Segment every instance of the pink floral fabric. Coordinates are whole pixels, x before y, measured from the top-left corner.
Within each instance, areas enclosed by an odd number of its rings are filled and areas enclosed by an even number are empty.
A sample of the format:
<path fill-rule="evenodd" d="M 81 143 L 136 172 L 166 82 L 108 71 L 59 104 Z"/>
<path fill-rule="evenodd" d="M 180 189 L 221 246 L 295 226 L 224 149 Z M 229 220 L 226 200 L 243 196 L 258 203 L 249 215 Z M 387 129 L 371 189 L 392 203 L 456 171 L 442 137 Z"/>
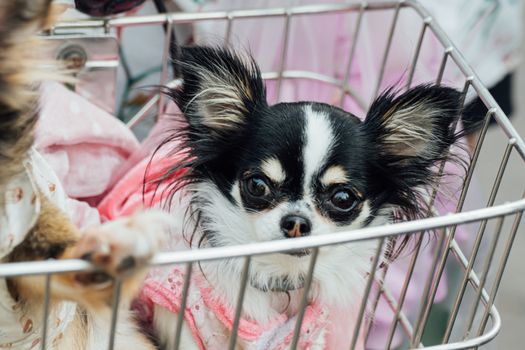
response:
<path fill-rule="evenodd" d="M 218 350 L 227 348 L 234 320 L 234 309 L 222 303 L 212 296 L 212 287 L 198 269 L 193 269 L 187 303 L 184 311 L 184 319 L 191 331 L 195 341 L 201 350 Z M 297 320 L 296 316 L 290 318 L 282 314 L 265 324 L 260 324 L 252 320 L 241 317 L 238 330 L 238 338 L 246 344 L 245 349 L 270 349 L 281 350 L 288 349 L 293 337 L 294 328 Z M 184 269 L 178 266 L 171 269 L 165 278 L 157 279 L 153 273 L 146 281 L 141 294 L 141 299 L 151 308 L 155 305 L 165 308 L 175 314 L 180 311 L 182 292 L 184 281 Z M 298 345 L 299 349 L 325 349 L 325 331 L 328 321 L 328 312 L 317 304 L 309 304 L 306 309 L 301 327 L 301 334 Z"/>

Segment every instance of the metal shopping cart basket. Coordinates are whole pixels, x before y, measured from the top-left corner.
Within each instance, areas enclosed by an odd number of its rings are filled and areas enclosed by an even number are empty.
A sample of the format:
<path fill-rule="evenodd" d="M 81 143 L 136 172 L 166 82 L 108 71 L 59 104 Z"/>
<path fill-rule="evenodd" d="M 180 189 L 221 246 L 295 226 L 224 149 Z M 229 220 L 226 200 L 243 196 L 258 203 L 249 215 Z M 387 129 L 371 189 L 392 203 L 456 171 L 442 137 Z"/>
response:
<path fill-rule="evenodd" d="M 281 36 L 273 41 L 279 43 L 275 61 L 270 69 L 262 68 L 267 84 L 273 84 L 274 100 L 279 100 L 296 81 L 314 82 L 332 90 L 331 101 L 366 110 L 369 99 L 391 83 L 388 73 L 392 63 L 392 51 L 399 42 L 399 31 L 407 17 L 418 26 L 412 38 L 404 40 L 406 55 L 405 69 L 395 83 L 406 87 L 423 82 L 454 85 L 463 92 L 464 102 L 478 96 L 486 107 L 486 115 L 468 166 L 460 181 L 460 187 L 452 201 L 454 207 L 450 214 L 431 212 L 425 219 L 320 236 L 231 247 L 158 254 L 152 261 L 153 266 L 180 264 L 191 265 L 201 261 L 232 258 L 244 259 L 246 265 L 238 288 L 245 290 L 251 256 L 295 249 L 313 248 L 310 272 L 314 269 L 317 252 L 324 246 L 374 239 L 379 247 L 371 265 L 356 327 L 348 331 L 353 350 L 360 332 L 376 340 L 374 348 L 410 348 L 457 349 L 478 348 L 494 339 L 503 324 L 494 302 L 525 207 L 522 189 L 512 189 L 515 196 L 511 202 L 499 203 L 498 194 L 506 182 L 505 171 L 509 164 L 523 166 L 525 158 L 525 144 L 490 94 L 433 17 L 416 1 L 401 1 L 364 2 L 279 8 L 124 17 L 60 23 L 53 32 L 76 31 L 84 28 L 99 29 L 105 33 L 141 26 L 166 25 L 160 79 L 161 85 L 170 83 L 169 49 L 173 30 L 184 24 L 201 28 L 210 23 L 219 23 L 224 32 L 220 40 L 231 43 L 239 39 L 235 28 L 243 23 L 271 20 L 280 30 Z M 289 58 L 296 42 L 293 36 L 294 24 L 307 18 L 311 23 L 331 16 L 342 22 L 348 34 L 340 72 L 332 75 L 289 66 Z M 486 201 L 472 199 L 476 191 L 474 182 L 480 162 L 493 161 L 484 159 L 484 142 L 490 122 L 495 120 L 504 149 L 492 175 L 492 188 Z M 41 274 L 47 276 L 48 286 L 52 274 L 93 269 L 86 261 L 72 261 L 6 264 L 0 265 L 0 277 Z M 380 265 L 382 248 L 389 238 L 401 235 L 412 235 L 413 246 L 406 255 L 397 272 L 397 285 L 388 282 L 391 268 Z M 375 44 L 370 48 L 377 58 L 377 67 L 368 82 L 359 89 L 352 73 L 361 49 L 360 43 Z M 161 115 L 167 102 L 162 96 L 154 94 L 127 122 L 133 129 L 155 111 Z M 422 51 L 429 42 L 437 43 L 435 71 L 421 73 Z M 375 15 L 384 24 L 375 30 L 382 32 L 378 40 L 365 37 L 367 21 L 372 21 Z M 296 348 L 303 313 L 299 313 L 291 348 Z M 115 306 L 108 347 L 112 349 L 117 314 Z M 378 314 L 387 315 L 386 327 L 377 330 Z M 421 256 L 426 249 L 431 249 L 431 259 L 421 263 Z M 113 306 L 119 304 L 119 290 L 116 282 Z M 418 302 L 407 307 L 407 298 L 414 298 L 414 289 Z M 311 272 L 305 284 L 306 294 L 312 280 Z M 435 192 L 430 194 L 429 201 L 434 202 L 438 197 Z M 462 229 L 466 233 L 464 238 L 458 240 L 458 234 Z M 444 282 L 447 286 L 445 298 L 441 296 Z M 231 342 L 233 349 L 235 342 L 235 330 Z M 301 307 L 303 311 L 306 301 L 304 297 Z M 240 314 L 236 312 L 236 326 Z M 241 296 L 237 308 L 242 304 Z"/>

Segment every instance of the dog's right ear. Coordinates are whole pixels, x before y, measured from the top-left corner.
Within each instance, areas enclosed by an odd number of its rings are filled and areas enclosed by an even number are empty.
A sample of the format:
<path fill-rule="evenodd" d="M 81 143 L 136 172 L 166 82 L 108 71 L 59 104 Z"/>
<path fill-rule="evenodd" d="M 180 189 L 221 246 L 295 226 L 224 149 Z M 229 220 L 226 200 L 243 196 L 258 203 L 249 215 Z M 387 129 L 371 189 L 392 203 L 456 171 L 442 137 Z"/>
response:
<path fill-rule="evenodd" d="M 197 136 L 223 139 L 237 136 L 244 127 L 256 108 L 266 106 L 265 90 L 259 69 L 252 57 L 247 54 L 237 54 L 230 50 L 222 48 L 196 46 L 180 48 L 179 63 L 181 70 L 183 83 L 181 88 L 170 93 L 184 115 L 191 129 L 199 134 Z"/>

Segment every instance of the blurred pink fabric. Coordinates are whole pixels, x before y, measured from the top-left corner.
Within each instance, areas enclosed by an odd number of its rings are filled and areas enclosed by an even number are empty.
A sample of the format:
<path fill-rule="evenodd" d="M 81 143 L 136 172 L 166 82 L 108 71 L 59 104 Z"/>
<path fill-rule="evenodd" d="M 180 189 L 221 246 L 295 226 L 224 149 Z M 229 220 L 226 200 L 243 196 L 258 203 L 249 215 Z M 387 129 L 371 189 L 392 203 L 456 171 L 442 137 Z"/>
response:
<path fill-rule="evenodd" d="M 36 147 L 41 154 L 57 175 L 68 197 L 66 210 L 76 224 L 81 227 L 99 224 L 100 220 L 98 212 L 86 199 L 103 195 L 108 189 L 114 174 L 131 154 L 139 149 L 139 144 L 132 132 L 117 119 L 61 84 L 54 82 L 46 82 L 41 86 L 40 117 L 36 130 Z"/>

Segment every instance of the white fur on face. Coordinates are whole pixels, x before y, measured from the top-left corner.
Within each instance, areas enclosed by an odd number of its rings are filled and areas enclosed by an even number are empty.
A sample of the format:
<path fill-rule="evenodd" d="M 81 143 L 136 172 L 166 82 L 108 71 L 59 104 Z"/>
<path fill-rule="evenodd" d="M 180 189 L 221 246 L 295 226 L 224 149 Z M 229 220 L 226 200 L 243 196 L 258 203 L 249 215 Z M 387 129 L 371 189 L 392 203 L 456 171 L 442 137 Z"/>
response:
<path fill-rule="evenodd" d="M 270 158 L 263 161 L 261 165 L 261 169 L 268 178 L 274 182 L 279 184 L 284 182 L 286 178 L 286 174 L 280 162 L 277 158 Z"/>
<path fill-rule="evenodd" d="M 314 176 L 325 163 L 333 145 L 334 137 L 328 116 L 320 112 L 314 112 L 310 105 L 304 106 L 304 111 L 306 120 L 305 133 L 305 144 L 303 150 L 304 172 L 304 188 L 305 194 L 309 194 L 313 175 Z"/>
<path fill-rule="evenodd" d="M 227 200 L 212 183 L 198 184 L 198 190 L 208 202 L 201 207 L 207 219 L 204 227 L 216 233 L 213 239 L 215 245 L 221 246 L 268 241 L 285 238 L 280 230 L 280 221 L 283 216 L 294 213 L 310 218 L 312 222 L 312 235 L 321 235 L 330 232 L 337 232 L 361 228 L 370 214 L 369 202 L 364 202 L 360 214 L 349 226 L 339 227 L 306 204 L 307 199 L 297 202 L 283 202 L 270 210 L 258 213 L 248 213 Z M 369 268 L 370 260 L 377 247 L 377 242 L 362 242 L 321 248 L 318 258 L 310 297 L 323 303 L 346 305 L 359 299 L 365 281 L 364 277 Z M 250 269 L 250 281 L 261 287 L 271 288 L 270 280 L 286 276 L 290 284 L 301 286 L 307 273 L 311 256 L 296 257 L 285 254 L 274 254 L 253 257 Z M 208 280 L 214 285 L 214 294 L 221 300 L 234 306 L 237 297 L 239 280 L 243 263 L 242 258 L 212 263 L 201 264 Z M 284 293 L 274 292 L 264 292 L 250 285 L 247 287 L 243 311 L 245 316 L 263 322 L 283 311 L 278 307 L 286 307 L 288 301 Z M 234 184 L 232 194 L 234 198 L 238 196 L 238 184 Z M 376 218 L 377 223 L 383 218 Z"/>
<path fill-rule="evenodd" d="M 337 184 L 344 183 L 348 182 L 349 179 L 347 174 L 343 167 L 339 166 L 340 165 L 336 165 L 330 167 L 325 171 L 324 172 L 320 179 L 321 184 L 322 184 L 327 187 L 333 184 Z"/>
<path fill-rule="evenodd" d="M 319 175 L 320 170 L 324 168 L 335 141 L 335 137 L 328 116 L 323 113 L 315 112 L 309 105 L 304 110 L 306 117 L 303 152 L 304 170 L 304 194 L 299 201 L 285 201 L 269 209 L 258 212 L 248 212 L 243 209 L 239 181 L 234 182 L 231 192 L 235 204 L 229 201 L 211 181 L 196 185 L 194 196 L 201 197 L 206 200 L 199 206 L 205 220 L 201 221 L 202 228 L 213 233 L 211 239 L 214 246 L 225 246 L 285 239 L 280 227 L 281 218 L 290 214 L 301 215 L 311 220 L 312 226 L 311 235 L 320 235 L 362 228 L 367 221 L 371 211 L 368 200 L 362 204 L 360 212 L 350 225 L 340 226 L 317 211 L 311 187 L 314 177 L 321 176 L 320 181 L 325 185 L 348 182 L 348 175 L 342 167 L 334 165 Z M 366 281 L 365 277 L 370 267 L 370 262 L 377 248 L 377 242 L 368 241 L 320 248 L 311 291 L 311 299 L 322 303 L 343 306 L 360 300 L 360 294 Z M 243 309 L 244 316 L 263 322 L 283 311 L 289 301 L 285 293 L 259 290 L 253 286 L 272 289 L 270 282 L 280 278 L 286 277 L 288 283 L 300 288 L 304 282 L 309 266 L 311 255 L 301 257 L 284 254 L 273 254 L 252 257 L 250 268 L 250 280 L 251 284 L 247 286 Z M 215 297 L 233 306 L 237 299 L 239 279 L 243 264 L 243 259 L 232 259 L 223 261 L 203 263 L 202 267 L 208 280 L 212 283 Z M 262 161 L 261 169 L 267 177 L 278 183 L 282 183 L 287 177 L 283 166 L 274 156 Z M 374 219 L 370 225 L 381 224 L 389 217 L 381 215 Z M 297 293 L 298 301 L 301 294 L 299 289 Z M 294 290 L 290 295 L 294 298 L 296 293 Z"/>

